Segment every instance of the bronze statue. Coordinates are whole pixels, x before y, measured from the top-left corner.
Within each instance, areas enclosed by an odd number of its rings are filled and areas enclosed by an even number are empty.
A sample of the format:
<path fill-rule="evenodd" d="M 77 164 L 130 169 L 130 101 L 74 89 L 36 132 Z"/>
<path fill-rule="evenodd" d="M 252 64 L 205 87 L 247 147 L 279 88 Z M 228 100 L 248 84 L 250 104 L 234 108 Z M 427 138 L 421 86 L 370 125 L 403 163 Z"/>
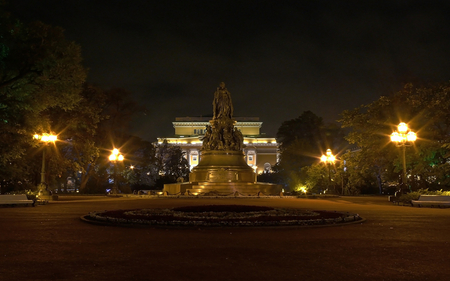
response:
<path fill-rule="evenodd" d="M 211 145 L 211 143 L 212 131 L 211 126 L 206 126 L 206 130 L 205 135 L 201 138 L 202 142 L 203 142 L 202 147 L 203 150 L 207 150 L 210 149 Z"/>
<path fill-rule="evenodd" d="M 227 150 L 233 149 L 234 147 L 234 141 L 232 132 L 233 132 L 232 128 L 224 128 L 223 131 L 223 135 L 222 133 L 224 144 L 224 148 Z"/>
<path fill-rule="evenodd" d="M 245 147 L 243 143 L 244 138 L 241 132 L 235 127 L 233 132 L 234 138 L 235 150 L 241 150 Z"/>
<path fill-rule="evenodd" d="M 233 107 L 230 93 L 228 91 L 225 86 L 225 82 L 221 82 L 219 86 L 214 94 L 213 107 L 213 119 L 218 119 L 223 117 L 228 118 L 232 118 L 233 114 Z"/>
<path fill-rule="evenodd" d="M 242 133 L 238 129 L 234 127 L 235 120 L 232 119 L 233 111 L 233 107 L 230 94 L 225 87 L 225 83 L 222 81 L 214 94 L 213 107 L 213 111 L 214 115 L 212 120 L 210 120 L 210 125 L 206 127 L 206 132 L 202 139 L 203 143 L 202 148 L 203 151 L 220 150 L 227 150 L 238 151 L 244 149 Z"/>
<path fill-rule="evenodd" d="M 164 185 L 164 191 L 167 196 L 170 190 L 171 194 L 198 195 L 228 195 L 232 194 L 235 196 L 246 195 L 259 196 L 263 193 L 266 195 L 280 195 L 282 189 L 281 185 L 266 183 L 263 184 L 256 182 L 256 175 L 253 168 L 248 165 L 245 160 L 243 150 L 245 146 L 243 142 L 244 136 L 235 125 L 237 121 L 233 119 L 233 107 L 230 94 L 225 87 L 225 83 L 221 82 L 214 94 L 213 109 L 213 117 L 209 122 L 204 135 L 199 137 L 203 142 L 198 165 L 193 168 L 189 176 L 189 183 L 168 184 Z"/>

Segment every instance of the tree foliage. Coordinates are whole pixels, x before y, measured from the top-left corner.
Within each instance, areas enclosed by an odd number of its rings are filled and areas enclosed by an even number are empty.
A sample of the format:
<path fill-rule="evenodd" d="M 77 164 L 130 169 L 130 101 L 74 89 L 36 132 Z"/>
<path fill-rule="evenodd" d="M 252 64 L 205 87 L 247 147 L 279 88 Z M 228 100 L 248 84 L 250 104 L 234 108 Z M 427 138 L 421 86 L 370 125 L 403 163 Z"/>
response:
<path fill-rule="evenodd" d="M 129 168 L 124 171 L 124 176 L 129 185 L 131 190 L 150 189 L 155 183 L 157 173 L 155 168 L 156 164 L 156 156 L 155 158 L 156 149 L 154 144 L 136 137 L 131 137 L 124 147 L 124 150 L 127 151 L 126 156 L 126 160 L 129 164 Z"/>
<path fill-rule="evenodd" d="M 418 135 L 419 139 L 411 146 L 406 148 L 406 159 L 407 169 L 409 176 L 408 183 L 411 188 L 440 188 L 449 186 L 450 182 L 448 176 L 450 171 L 448 165 L 449 158 L 450 118 L 449 83 L 435 86 L 423 87 L 415 87 L 411 84 L 407 84 L 402 90 L 390 96 L 383 96 L 373 103 L 343 112 L 341 122 L 343 127 L 351 128 L 351 132 L 347 135 L 346 139 L 359 148 L 357 153 L 347 153 L 345 157 L 349 167 L 349 183 L 350 187 L 375 186 L 381 191 L 381 184 L 389 185 L 398 182 L 402 169 L 401 152 L 390 140 L 389 136 L 400 122 L 406 122 Z"/>
<path fill-rule="evenodd" d="M 0 8 L 0 147 L 0 175 L 5 179 L 10 179 L 14 174 L 12 166 L 20 166 L 14 162 L 23 157 L 31 145 L 38 145 L 32 139 L 33 133 L 51 132 L 51 121 L 49 117 L 49 112 L 54 109 L 67 110 L 73 109 L 81 99 L 80 92 L 86 77 L 86 71 L 81 63 L 82 59 L 79 45 L 65 39 L 62 28 L 49 26 L 40 22 L 24 23 L 12 17 Z M 23 179 L 27 169 L 23 169 L 21 175 Z"/>
<path fill-rule="evenodd" d="M 109 117 L 103 113 L 107 97 L 103 90 L 92 85 L 85 84 L 81 93 L 81 100 L 70 110 L 55 109 L 50 112 L 50 117 L 54 130 L 59 133 L 60 143 L 60 151 L 63 156 L 59 162 L 59 166 L 64 168 L 65 173 L 63 178 L 70 176 L 77 178 L 80 177 L 80 190 L 84 189 L 89 179 L 96 171 L 95 169 L 98 164 L 101 149 L 105 142 L 104 136 L 98 133 L 101 122 Z"/>
<path fill-rule="evenodd" d="M 293 190 L 299 185 L 304 185 L 307 177 L 306 173 L 302 172 L 302 168 L 310 166 L 318 162 L 320 157 L 326 149 L 331 148 L 335 153 L 341 150 L 346 144 L 343 138 L 344 136 L 341 129 L 336 124 L 324 124 L 323 119 L 310 111 L 306 111 L 301 115 L 294 119 L 282 123 L 277 133 L 276 139 L 279 144 L 280 154 L 280 160 L 274 168 L 276 172 L 280 173 L 286 184 Z"/>
<path fill-rule="evenodd" d="M 46 170 L 45 181 L 50 184 L 52 189 L 63 189 L 69 177 L 75 181 L 82 192 L 101 192 L 108 186 L 113 166 L 117 174 L 117 180 L 123 190 L 129 190 L 133 186 L 152 186 L 162 177 L 169 181 L 175 181 L 180 177 L 186 177 L 189 170 L 183 151 L 178 147 L 171 147 L 166 144 L 156 145 L 129 135 L 129 125 L 133 117 L 145 109 L 132 99 L 131 93 L 121 88 L 106 90 L 85 83 L 86 71 L 83 67 L 80 49 L 78 45 L 65 39 L 63 30 L 40 22 L 24 23 L 14 18 L 2 10 L 2 2 L 0 8 L 0 172 L 2 191 L 33 186 L 40 182 L 40 172 L 42 161 L 42 153 L 45 148 L 47 156 L 45 160 Z M 36 133 L 58 133 L 58 140 L 55 145 L 44 146 L 32 137 Z M 108 158 L 112 148 L 119 148 L 125 156 L 125 162 L 112 166 Z"/>
<path fill-rule="evenodd" d="M 187 160 L 185 156 L 185 152 L 178 146 L 169 145 L 167 141 L 165 140 L 156 146 L 156 166 L 155 166 L 158 177 L 156 178 L 161 179 L 159 182 L 159 187 L 162 187 L 162 184 L 167 183 L 172 183 L 177 182 L 177 179 L 180 178 L 186 179 L 189 173 L 189 165 Z"/>
<path fill-rule="evenodd" d="M 65 140 L 65 145 L 62 150 L 64 154 L 68 170 L 74 174 L 78 173 L 80 190 L 84 190 L 90 180 L 97 182 L 105 179 L 108 175 L 108 159 L 110 152 L 113 148 L 121 148 L 121 152 L 126 154 L 133 155 L 142 141 L 130 135 L 127 129 L 133 115 L 135 115 L 141 108 L 132 98 L 130 93 L 121 88 L 106 91 L 92 85 L 86 84 L 81 94 L 82 98 L 78 104 L 71 110 L 66 110 L 52 111 L 51 118 L 53 121 L 53 126 L 60 134 L 63 140 Z M 104 171 L 102 174 L 98 171 Z"/>

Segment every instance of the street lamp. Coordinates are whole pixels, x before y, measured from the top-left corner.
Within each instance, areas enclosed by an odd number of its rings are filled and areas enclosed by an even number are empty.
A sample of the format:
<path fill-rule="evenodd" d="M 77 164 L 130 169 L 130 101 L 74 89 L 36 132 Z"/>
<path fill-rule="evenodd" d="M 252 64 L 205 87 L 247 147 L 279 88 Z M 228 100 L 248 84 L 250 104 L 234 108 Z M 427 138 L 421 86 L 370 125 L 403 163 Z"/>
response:
<path fill-rule="evenodd" d="M 47 192 L 47 185 L 45 182 L 45 155 L 46 147 L 50 141 L 54 143 L 57 139 L 56 135 L 44 133 L 43 135 L 35 134 L 33 137 L 34 139 L 39 140 L 45 144 L 43 148 L 42 164 L 41 175 L 41 180 L 39 185 L 38 186 L 39 194 L 43 194 Z"/>
<path fill-rule="evenodd" d="M 398 131 L 393 132 L 391 135 L 391 141 L 395 143 L 397 147 L 402 147 L 402 162 L 403 166 L 402 179 L 402 186 L 407 184 L 406 183 L 406 146 L 408 146 L 412 144 L 417 138 L 416 133 L 410 130 L 409 129 L 407 124 L 403 122 L 401 122 L 398 126 Z M 401 192 L 403 192 L 403 188 L 401 186 Z"/>
<path fill-rule="evenodd" d="M 331 149 L 327 149 L 326 154 L 327 155 L 322 155 L 321 160 L 323 162 L 327 164 L 328 166 L 328 173 L 329 177 L 328 188 L 330 187 L 331 183 L 331 164 L 335 164 L 334 163 L 336 159 L 334 155 L 332 154 Z"/>
<path fill-rule="evenodd" d="M 111 192 L 113 194 L 118 194 L 117 181 L 116 179 L 117 169 L 116 167 L 117 161 L 121 161 L 120 162 L 124 160 L 124 156 L 122 155 L 118 149 L 114 148 L 110 156 L 109 155 L 109 160 L 113 163 L 114 171 L 113 169 L 114 173 L 113 175 L 114 181 L 113 188 Z"/>

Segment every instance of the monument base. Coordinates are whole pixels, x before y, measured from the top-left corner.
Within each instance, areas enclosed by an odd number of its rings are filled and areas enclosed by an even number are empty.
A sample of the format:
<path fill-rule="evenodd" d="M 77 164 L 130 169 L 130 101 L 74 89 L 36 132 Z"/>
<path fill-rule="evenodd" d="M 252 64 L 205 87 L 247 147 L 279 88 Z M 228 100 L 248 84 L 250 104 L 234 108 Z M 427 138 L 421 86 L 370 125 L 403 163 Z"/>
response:
<path fill-rule="evenodd" d="M 165 184 L 163 191 L 169 195 L 189 195 L 212 196 L 228 196 L 232 195 L 237 196 L 279 196 L 282 192 L 282 186 L 276 184 L 256 182 L 257 183 L 192 183 L 181 183 Z"/>
<path fill-rule="evenodd" d="M 233 151 L 225 150 L 223 151 L 217 150 L 211 151 L 202 151 L 200 163 L 195 167 L 189 175 L 189 182 L 194 183 L 252 183 L 256 182 L 256 175 L 251 167 L 247 165 L 244 159 L 244 155 L 242 151 Z"/>
<path fill-rule="evenodd" d="M 224 151 L 215 150 L 211 151 L 204 151 L 201 156 L 201 160 L 198 166 L 193 169 L 189 176 L 189 182 L 183 183 L 165 184 L 163 191 L 167 194 L 176 195 L 174 194 L 185 195 L 213 195 L 224 196 L 233 195 L 248 196 L 271 195 L 280 195 L 282 191 L 282 186 L 276 184 L 256 182 L 256 174 L 251 167 L 246 164 L 244 159 L 244 155 L 242 151 Z"/>

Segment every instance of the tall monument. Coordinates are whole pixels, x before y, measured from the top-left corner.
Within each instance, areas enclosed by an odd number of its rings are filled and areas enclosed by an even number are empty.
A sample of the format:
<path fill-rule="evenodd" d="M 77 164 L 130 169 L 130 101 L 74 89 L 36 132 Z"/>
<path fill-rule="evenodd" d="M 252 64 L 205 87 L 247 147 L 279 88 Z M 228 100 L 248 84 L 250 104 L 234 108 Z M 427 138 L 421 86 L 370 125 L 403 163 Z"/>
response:
<path fill-rule="evenodd" d="M 234 126 L 236 122 L 233 118 L 233 106 L 230 94 L 222 81 L 214 94 L 213 105 L 213 118 L 209 121 L 210 125 L 207 126 L 203 141 L 199 164 L 193 169 L 189 176 L 189 182 L 164 185 L 164 190 L 167 194 L 202 195 L 280 195 L 282 189 L 280 185 L 256 182 L 256 175 L 252 168 L 246 164 L 243 151 L 244 146 L 242 133 Z"/>

